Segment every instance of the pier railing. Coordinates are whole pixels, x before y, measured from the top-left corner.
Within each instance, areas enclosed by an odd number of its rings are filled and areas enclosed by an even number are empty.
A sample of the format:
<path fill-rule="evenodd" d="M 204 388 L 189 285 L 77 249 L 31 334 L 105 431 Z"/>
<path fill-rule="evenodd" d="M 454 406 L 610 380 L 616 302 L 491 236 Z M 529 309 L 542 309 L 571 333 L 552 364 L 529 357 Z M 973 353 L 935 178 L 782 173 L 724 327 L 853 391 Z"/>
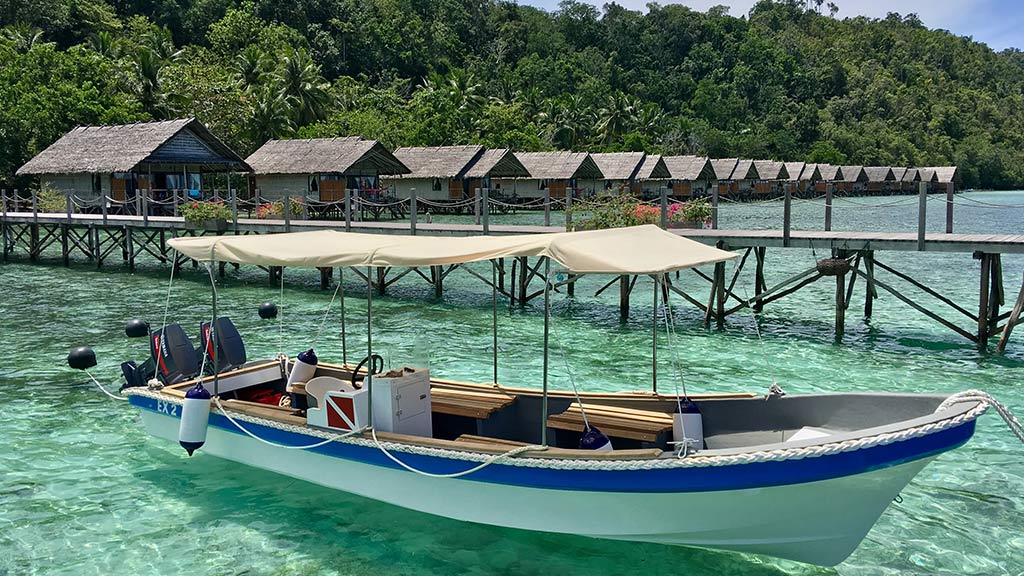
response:
<path fill-rule="evenodd" d="M 532 195 L 507 195 L 498 189 L 478 188 L 458 198 L 437 198 L 434 194 L 422 195 L 414 188 L 401 198 L 388 190 L 345 190 L 329 200 L 308 191 L 277 190 L 273 192 L 229 188 L 198 191 L 174 189 L 141 189 L 125 191 L 78 191 L 0 190 L 0 202 L 3 212 L 42 213 L 89 214 L 101 215 L 104 223 L 109 215 L 141 216 L 145 220 L 152 216 L 180 216 L 182 204 L 200 201 L 221 201 L 230 207 L 234 219 L 264 217 L 259 208 L 271 202 L 285 205 L 272 218 L 285 221 L 287 228 L 294 221 L 310 220 L 344 222 L 347 230 L 355 222 L 371 220 L 407 221 L 410 233 L 415 234 L 418 225 L 439 216 L 472 216 L 472 221 L 485 235 L 497 218 L 524 212 L 543 212 L 542 225 L 573 229 L 573 202 L 586 198 L 590 203 L 603 197 L 574 190 L 560 197 L 553 197 L 547 189 Z M 919 183 L 916 198 L 905 196 L 893 196 L 894 200 L 882 204 L 862 203 L 837 194 L 833 185 L 827 185 L 823 194 L 808 198 L 806 192 L 795 194 L 788 186 L 777 198 L 742 202 L 718 193 L 714 186 L 709 194 L 694 197 L 706 198 L 711 204 L 710 229 L 719 229 L 722 211 L 741 206 L 753 209 L 760 207 L 781 209 L 781 219 L 771 228 L 782 231 L 784 242 L 788 247 L 794 225 L 794 204 L 817 205 L 821 212 L 821 227 L 813 226 L 800 229 L 832 231 L 835 209 L 854 207 L 879 210 L 898 205 L 917 204 L 917 230 L 919 241 L 923 244 L 928 223 L 928 202 L 945 202 L 945 233 L 954 233 L 954 206 L 985 207 L 983 202 L 958 201 L 950 184 L 944 193 L 929 194 L 929 184 Z M 659 209 L 661 226 L 668 226 L 670 204 L 691 200 L 691 195 L 674 195 L 666 186 L 653 193 L 647 193 L 641 202 Z M 560 212 L 559 222 L 553 217 Z"/>

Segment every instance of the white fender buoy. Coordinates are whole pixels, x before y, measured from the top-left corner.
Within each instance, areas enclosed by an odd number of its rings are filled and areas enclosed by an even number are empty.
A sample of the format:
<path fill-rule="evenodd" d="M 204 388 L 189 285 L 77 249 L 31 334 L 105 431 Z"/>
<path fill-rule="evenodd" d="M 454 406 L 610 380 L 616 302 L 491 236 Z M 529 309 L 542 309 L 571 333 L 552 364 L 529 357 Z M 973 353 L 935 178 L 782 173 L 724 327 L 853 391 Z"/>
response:
<path fill-rule="evenodd" d="M 685 441 L 689 443 L 689 448 L 699 450 L 703 449 L 704 445 L 704 440 L 702 416 L 696 403 L 689 400 L 685 400 L 679 403 L 679 411 L 673 414 L 673 439 L 676 443 Z"/>
<path fill-rule="evenodd" d="M 317 368 L 318 360 L 312 348 L 298 354 L 288 378 L 286 390 L 291 394 L 293 384 L 307 382 L 314 377 Z"/>
<path fill-rule="evenodd" d="M 179 443 L 187 451 L 190 456 L 205 443 L 211 404 L 211 394 L 200 383 L 196 383 L 186 394 L 182 409 L 182 415 L 179 430 Z"/>

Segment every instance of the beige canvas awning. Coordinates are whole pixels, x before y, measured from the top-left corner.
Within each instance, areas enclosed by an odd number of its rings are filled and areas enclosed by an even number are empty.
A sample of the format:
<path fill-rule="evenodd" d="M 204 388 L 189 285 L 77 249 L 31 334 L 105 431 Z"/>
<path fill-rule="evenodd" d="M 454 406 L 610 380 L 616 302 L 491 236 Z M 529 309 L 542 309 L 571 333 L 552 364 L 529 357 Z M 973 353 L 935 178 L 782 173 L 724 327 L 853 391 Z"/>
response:
<path fill-rule="evenodd" d="M 167 244 L 182 254 L 196 260 L 293 267 L 412 267 L 466 263 L 509 257 L 546 256 L 574 273 L 654 274 L 734 259 L 736 254 L 681 237 L 651 225 L 633 227 L 592 231 L 503 236 L 438 237 L 385 235 L 352 233 L 328 230 L 280 234 L 237 236 L 211 236 L 170 239 Z"/>

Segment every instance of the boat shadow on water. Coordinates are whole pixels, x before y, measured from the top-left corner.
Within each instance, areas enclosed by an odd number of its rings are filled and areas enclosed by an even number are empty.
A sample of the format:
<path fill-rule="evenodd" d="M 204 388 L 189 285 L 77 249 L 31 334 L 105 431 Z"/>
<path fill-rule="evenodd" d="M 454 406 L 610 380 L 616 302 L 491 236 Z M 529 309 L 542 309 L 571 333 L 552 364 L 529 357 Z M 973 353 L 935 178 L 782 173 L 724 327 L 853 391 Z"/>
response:
<path fill-rule="evenodd" d="M 605 540 L 560 534 L 549 534 L 464 522 L 418 512 L 205 455 L 185 459 L 174 448 L 146 447 L 153 457 L 153 467 L 135 474 L 140 489 L 162 491 L 189 507 L 193 513 L 184 529 L 193 532 L 196 541 L 213 531 L 262 531 L 264 559 L 240 553 L 234 565 L 236 573 L 265 573 L 268 562 L 282 561 L 292 568 L 299 563 L 312 574 L 327 570 L 366 574 L 505 574 L 521 576 L 552 574 L 658 574 L 775 576 L 794 573 L 820 575 L 837 574 L 837 570 L 757 556 L 695 548 Z"/>

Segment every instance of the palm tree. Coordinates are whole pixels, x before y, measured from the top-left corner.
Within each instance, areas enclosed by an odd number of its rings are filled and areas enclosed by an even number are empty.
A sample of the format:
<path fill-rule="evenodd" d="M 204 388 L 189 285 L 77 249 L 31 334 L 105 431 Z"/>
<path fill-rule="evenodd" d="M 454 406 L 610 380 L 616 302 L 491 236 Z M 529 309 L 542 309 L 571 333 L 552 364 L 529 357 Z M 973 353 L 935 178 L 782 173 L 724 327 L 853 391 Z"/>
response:
<path fill-rule="evenodd" d="M 178 60 L 182 54 L 182 50 L 177 49 L 174 44 L 173 37 L 169 29 L 165 28 L 156 28 L 149 33 L 145 39 L 145 45 L 154 55 L 158 59 L 165 64 L 172 63 Z"/>
<path fill-rule="evenodd" d="M 302 125 L 324 118 L 330 102 L 330 97 L 326 88 L 327 84 L 320 72 L 320 68 L 312 61 L 307 52 L 300 50 L 291 50 L 283 60 L 277 74 L 284 96 L 292 101 L 295 108 L 294 118 L 297 124 Z"/>
<path fill-rule="evenodd" d="M 631 98 L 619 92 L 610 96 L 604 106 L 598 112 L 598 123 L 596 128 L 605 144 L 611 144 L 623 135 L 635 121 L 636 104 Z"/>
<path fill-rule="evenodd" d="M 238 86 L 244 90 L 252 90 L 263 84 L 268 75 L 269 58 L 257 45 L 250 45 L 237 55 L 233 64 L 234 77 Z"/>
<path fill-rule="evenodd" d="M 89 48 L 98 54 L 107 58 L 116 59 L 120 54 L 120 47 L 115 36 L 108 31 L 100 31 L 89 38 Z"/>
<path fill-rule="evenodd" d="M 139 47 L 135 53 L 135 63 L 136 81 L 134 90 L 140 102 L 146 110 L 152 114 L 157 115 L 157 111 L 162 107 L 163 102 L 162 81 L 162 72 L 167 63 L 148 47 Z"/>
<path fill-rule="evenodd" d="M 43 33 L 41 29 L 29 25 L 25 23 L 18 23 L 4 27 L 2 31 L 4 38 L 11 42 L 16 52 L 21 53 L 28 53 L 35 47 L 42 44 Z"/>
<path fill-rule="evenodd" d="M 635 119 L 634 128 L 639 132 L 651 136 L 657 135 L 661 130 L 662 125 L 665 119 L 665 115 L 661 109 L 657 104 L 650 103 L 639 108 L 636 114 Z"/>
<path fill-rule="evenodd" d="M 253 115 L 249 130 L 253 141 L 261 144 L 272 139 L 278 139 L 290 135 L 294 128 L 291 111 L 288 98 L 280 87 L 272 85 L 268 85 L 256 91 L 253 101 Z"/>

